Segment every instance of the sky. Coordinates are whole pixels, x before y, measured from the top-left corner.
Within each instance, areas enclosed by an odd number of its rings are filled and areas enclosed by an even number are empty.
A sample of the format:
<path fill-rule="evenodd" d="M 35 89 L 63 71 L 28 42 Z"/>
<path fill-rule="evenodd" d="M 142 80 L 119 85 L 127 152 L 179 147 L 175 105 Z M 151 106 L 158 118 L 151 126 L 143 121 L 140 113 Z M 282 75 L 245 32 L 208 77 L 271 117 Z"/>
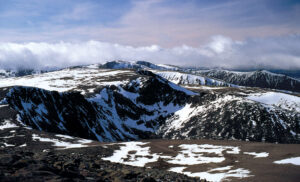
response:
<path fill-rule="evenodd" d="M 6 0 L 0 2 L 0 68 L 40 67 L 59 67 L 83 64 L 103 63 L 107 61 L 118 60 L 132 61 L 143 60 L 152 62 L 188 66 L 233 69 L 285 69 L 289 70 L 300 69 L 300 2 L 293 0 Z"/>

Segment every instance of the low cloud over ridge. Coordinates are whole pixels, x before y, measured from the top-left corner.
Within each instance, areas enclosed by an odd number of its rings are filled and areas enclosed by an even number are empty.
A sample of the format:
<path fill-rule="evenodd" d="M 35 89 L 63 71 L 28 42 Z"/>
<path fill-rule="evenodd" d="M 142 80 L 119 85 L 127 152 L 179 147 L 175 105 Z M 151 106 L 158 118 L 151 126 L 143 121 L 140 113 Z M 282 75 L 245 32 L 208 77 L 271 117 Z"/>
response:
<path fill-rule="evenodd" d="M 41 42 L 19 43 L 10 43 L 4 42 L 0 43 L 0 68 L 8 69 L 29 68 L 62 67 L 87 64 L 102 63 L 114 60 L 122 60 L 129 61 L 144 60 L 156 63 L 161 63 L 185 66 L 193 66 L 211 68 L 218 67 L 228 69 L 281 69 L 292 70 L 300 69 L 300 35 L 290 35 L 286 36 L 251 39 L 247 39 L 243 41 L 236 41 L 221 35 L 212 37 L 210 42 L 202 46 L 194 47 L 183 45 L 178 47 L 168 48 L 163 48 L 157 45 L 139 47 L 135 47 L 96 41 L 92 41 L 72 43 L 68 42 L 51 43 Z"/>

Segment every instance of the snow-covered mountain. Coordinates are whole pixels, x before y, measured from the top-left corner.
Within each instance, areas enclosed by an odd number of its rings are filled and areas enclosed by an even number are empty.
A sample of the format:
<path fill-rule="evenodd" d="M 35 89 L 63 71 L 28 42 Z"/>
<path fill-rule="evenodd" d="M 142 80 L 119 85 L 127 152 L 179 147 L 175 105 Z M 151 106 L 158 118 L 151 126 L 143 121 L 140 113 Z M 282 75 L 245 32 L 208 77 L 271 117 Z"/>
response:
<path fill-rule="evenodd" d="M 1 103 L 10 105 L 18 114 L 19 120 L 27 125 L 40 130 L 76 136 L 104 141 L 122 141 L 152 138 L 179 138 L 183 139 L 200 138 L 229 139 L 291 143 L 300 143 L 300 114 L 297 108 L 300 103 L 298 96 L 275 92 L 271 93 L 262 89 L 218 87 L 218 89 L 208 90 L 196 85 L 190 90 L 177 85 L 158 75 L 146 70 L 110 69 L 100 69 L 96 67 L 77 67 L 38 75 L 1 79 L 0 81 L 1 95 L 6 98 Z M 273 95 L 270 99 L 268 95 Z"/>
<path fill-rule="evenodd" d="M 180 68 L 175 66 L 169 65 L 159 64 L 155 64 L 145 61 L 140 61 L 132 62 L 117 60 L 119 61 L 110 61 L 103 64 L 98 64 L 99 69 L 100 68 L 113 69 L 147 69 L 164 70 L 179 70 Z"/>
<path fill-rule="evenodd" d="M 213 78 L 220 79 L 226 82 L 233 84 L 244 86 L 254 87 L 267 88 L 275 89 L 292 91 L 296 92 L 300 92 L 300 80 L 280 74 L 271 73 L 271 72 L 263 70 L 262 71 L 246 72 L 238 72 L 222 70 L 202 70 L 198 71 L 193 72 L 199 74 L 206 76 Z"/>
<path fill-rule="evenodd" d="M 204 76 L 200 76 L 192 74 L 184 73 L 176 71 L 161 71 L 153 70 L 154 73 L 176 84 L 185 85 L 199 85 L 214 86 L 233 87 L 239 87 L 236 85 L 227 83 L 223 81 L 218 80 L 209 78 Z"/>
<path fill-rule="evenodd" d="M 223 86 L 241 86 L 254 87 L 275 89 L 280 90 L 284 90 L 296 92 L 300 92 L 300 80 L 295 78 L 290 77 L 282 74 L 278 74 L 270 72 L 265 70 L 261 70 L 250 72 L 242 72 L 222 70 L 203 70 L 187 68 L 172 66 L 171 65 L 155 64 L 149 62 L 143 61 L 132 62 L 120 61 L 113 61 L 102 64 L 93 65 L 100 68 L 117 69 L 144 69 L 153 71 L 170 81 L 180 84 L 186 84 L 207 85 L 214 86 L 218 85 Z"/>
<path fill-rule="evenodd" d="M 23 87 L 13 87 L 8 94 L 7 101 L 13 108 L 19 112 L 21 120 L 28 125 L 36 129 L 94 139 L 101 141 L 109 141 L 132 140 L 143 138 L 148 138 L 154 134 L 166 117 L 182 106 L 188 98 L 195 94 L 147 71 L 139 71 L 139 72 L 124 70 L 112 70 L 80 69 L 65 70 L 49 73 L 42 75 L 29 76 L 25 78 L 15 78 L 11 79 L 6 83 L 27 83 L 27 86 L 31 85 L 41 88 Z M 44 90 L 45 86 L 50 90 L 69 91 L 81 91 L 81 93 L 86 95 L 86 98 L 77 92 L 72 92 L 62 93 Z M 62 83 L 59 85 L 54 83 L 58 82 Z M 88 73 L 91 77 L 86 77 Z M 32 81 L 23 81 L 27 79 Z M 70 74 L 66 76 L 66 72 Z M 88 81 L 83 79 L 91 79 Z"/>
<path fill-rule="evenodd" d="M 53 71 L 59 70 L 59 68 L 47 68 L 43 69 L 0 69 L 0 78 L 4 78 L 17 77 L 29 75 L 39 74 Z"/>
<path fill-rule="evenodd" d="M 26 69 L 14 70 L 10 70 L 0 69 L 0 78 L 16 77 L 21 76 L 34 74 L 38 74 L 42 72 L 40 71 L 39 71 L 31 69 Z"/>

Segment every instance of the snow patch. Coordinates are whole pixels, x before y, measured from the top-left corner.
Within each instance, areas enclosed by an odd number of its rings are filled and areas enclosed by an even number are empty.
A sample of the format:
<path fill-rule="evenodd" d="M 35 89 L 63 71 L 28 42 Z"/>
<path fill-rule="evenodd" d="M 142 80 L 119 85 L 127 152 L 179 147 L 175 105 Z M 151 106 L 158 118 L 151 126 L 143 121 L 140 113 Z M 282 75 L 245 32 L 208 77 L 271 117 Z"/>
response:
<path fill-rule="evenodd" d="M 89 145 L 82 145 L 85 144 L 93 142 L 91 140 L 87 140 L 83 139 L 77 141 L 77 143 L 74 143 L 62 141 L 58 140 L 59 139 L 49 138 L 41 137 L 35 134 L 32 134 L 32 138 L 34 141 L 39 140 L 41 142 L 49 142 L 54 143 L 53 146 L 58 147 L 60 147 L 57 149 L 63 149 L 76 148 L 89 147 Z"/>
<path fill-rule="evenodd" d="M 206 144 L 199 145 L 195 144 L 184 144 L 177 146 L 182 149 L 177 156 L 170 160 L 166 161 L 173 164 L 187 165 L 191 165 L 207 163 L 220 163 L 222 162 L 226 159 L 223 155 L 223 151 L 227 151 L 227 153 L 234 154 L 238 154 L 240 150 L 239 147 L 227 146 L 221 146 Z M 216 156 L 214 157 L 206 157 L 205 154 L 207 153 L 212 154 L 216 154 Z"/>
<path fill-rule="evenodd" d="M 292 95 L 276 92 L 268 92 L 264 93 L 259 93 L 251 94 L 246 98 L 250 100 L 251 100 L 267 105 L 279 107 L 283 109 L 292 110 L 297 111 L 295 112 L 300 112 L 300 97 Z"/>
<path fill-rule="evenodd" d="M 270 156 L 269 155 L 269 153 L 265 152 L 258 153 L 254 152 L 242 152 L 245 154 L 249 155 L 253 155 L 255 159 L 256 158 L 262 158 Z"/>
<path fill-rule="evenodd" d="M 159 157 L 159 155 L 154 153 L 155 154 L 150 154 L 150 150 L 149 152 L 150 147 L 143 147 L 141 146 L 148 144 L 144 142 L 126 142 L 122 143 L 119 143 L 126 146 L 121 146 L 119 150 L 116 150 L 112 156 L 103 158 L 101 159 L 111 161 L 109 162 L 121 163 L 133 166 L 143 167 L 148 163 L 157 161 Z"/>
<path fill-rule="evenodd" d="M 180 173 L 181 173 L 191 177 L 198 177 L 202 179 L 207 179 L 205 180 L 216 182 L 223 181 L 227 178 L 231 177 L 240 178 L 240 179 L 243 178 L 250 177 L 250 171 L 242 168 L 234 169 L 230 169 L 234 166 L 228 166 L 224 167 L 212 169 L 206 172 L 198 172 L 194 173 L 186 171 L 183 170 L 187 168 L 185 167 L 177 167 L 171 168 L 168 170 L 173 172 Z M 222 171 L 224 172 L 219 172 L 217 173 L 214 171 Z"/>
<path fill-rule="evenodd" d="M 293 158 L 289 158 L 277 161 L 274 161 L 274 163 L 279 164 L 287 164 L 300 165 L 300 157 L 291 157 Z"/>
<path fill-rule="evenodd" d="M 14 128 L 19 127 L 10 121 L 9 120 L 5 120 L 3 124 L 1 125 L 0 126 L 0 130 L 8 129 L 9 128 Z"/>

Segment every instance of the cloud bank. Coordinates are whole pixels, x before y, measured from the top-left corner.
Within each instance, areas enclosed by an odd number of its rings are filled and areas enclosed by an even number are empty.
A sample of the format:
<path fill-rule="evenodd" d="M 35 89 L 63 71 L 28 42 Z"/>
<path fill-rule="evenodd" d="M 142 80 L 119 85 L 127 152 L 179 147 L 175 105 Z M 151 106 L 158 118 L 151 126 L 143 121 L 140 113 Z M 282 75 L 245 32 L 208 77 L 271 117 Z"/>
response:
<path fill-rule="evenodd" d="M 242 69 L 280 69 L 293 70 L 300 69 L 300 35 L 296 35 L 251 39 L 247 39 L 243 41 L 236 41 L 228 37 L 219 35 L 213 36 L 209 42 L 199 47 L 193 47 L 185 45 L 171 48 L 164 48 L 157 45 L 135 47 L 123 45 L 97 41 L 78 42 L 74 43 L 68 42 L 51 43 L 41 42 L 18 43 L 4 42 L 0 43 L 0 68 L 5 69 L 31 68 L 38 69 L 42 69 L 48 67 L 62 67 L 100 63 L 104 63 L 108 61 L 117 60 L 132 61 L 143 60 L 158 63 L 170 64 L 182 66 L 193 66 L 209 68 Z"/>

